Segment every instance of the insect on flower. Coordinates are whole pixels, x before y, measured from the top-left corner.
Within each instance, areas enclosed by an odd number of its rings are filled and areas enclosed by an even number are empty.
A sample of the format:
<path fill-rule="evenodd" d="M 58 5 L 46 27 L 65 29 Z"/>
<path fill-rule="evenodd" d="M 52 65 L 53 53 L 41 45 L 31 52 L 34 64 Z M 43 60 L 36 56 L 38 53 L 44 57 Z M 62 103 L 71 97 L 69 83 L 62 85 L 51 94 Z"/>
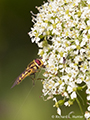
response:
<path fill-rule="evenodd" d="M 14 83 L 11 88 L 12 88 L 16 85 L 17 85 L 23 80 L 25 80 L 23 79 L 30 75 L 34 75 L 35 78 L 35 73 L 39 71 L 37 70 L 41 68 L 41 67 L 45 68 L 45 67 L 42 60 L 40 59 L 42 58 L 38 58 L 38 59 L 33 60 L 27 67 L 24 71 L 25 72 L 23 72 L 19 75 Z"/>

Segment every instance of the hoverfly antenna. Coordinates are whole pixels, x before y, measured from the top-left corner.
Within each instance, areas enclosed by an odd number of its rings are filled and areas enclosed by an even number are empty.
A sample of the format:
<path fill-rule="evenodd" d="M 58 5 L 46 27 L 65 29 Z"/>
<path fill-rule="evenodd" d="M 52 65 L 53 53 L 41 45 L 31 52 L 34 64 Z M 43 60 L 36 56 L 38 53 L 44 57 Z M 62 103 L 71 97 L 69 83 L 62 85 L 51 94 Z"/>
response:
<path fill-rule="evenodd" d="M 42 57 L 38 58 L 41 59 L 42 59 Z"/>

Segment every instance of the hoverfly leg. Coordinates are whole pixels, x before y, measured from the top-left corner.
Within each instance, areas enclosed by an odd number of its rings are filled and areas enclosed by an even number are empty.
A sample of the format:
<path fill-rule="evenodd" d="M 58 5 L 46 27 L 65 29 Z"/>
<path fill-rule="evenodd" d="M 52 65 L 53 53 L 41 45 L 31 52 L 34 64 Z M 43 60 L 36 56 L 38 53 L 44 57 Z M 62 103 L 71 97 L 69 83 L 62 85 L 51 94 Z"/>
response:
<path fill-rule="evenodd" d="M 44 80 L 44 78 L 37 78 L 37 80 Z"/>
<path fill-rule="evenodd" d="M 33 81 L 33 86 L 35 86 L 35 82 L 33 78 L 32 83 Z"/>
<path fill-rule="evenodd" d="M 35 73 L 33 73 L 34 77 L 34 79 L 32 79 L 33 85 L 35 85 Z"/>
<path fill-rule="evenodd" d="M 34 79 L 30 76 L 29 76 L 32 80 L 34 86 L 35 84 L 35 83 Z"/>
<path fill-rule="evenodd" d="M 33 85 L 35 85 L 35 73 L 31 74 L 34 75 L 34 77 L 33 79 L 30 75 L 29 77 L 32 79 Z"/>

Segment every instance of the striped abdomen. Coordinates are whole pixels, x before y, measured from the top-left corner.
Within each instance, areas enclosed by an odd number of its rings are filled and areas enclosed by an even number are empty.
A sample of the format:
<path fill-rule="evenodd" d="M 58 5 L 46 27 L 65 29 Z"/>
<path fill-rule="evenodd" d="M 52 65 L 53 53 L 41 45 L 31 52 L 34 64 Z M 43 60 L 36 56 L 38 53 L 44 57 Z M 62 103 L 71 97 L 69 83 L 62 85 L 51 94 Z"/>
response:
<path fill-rule="evenodd" d="M 14 83 L 11 88 L 12 88 L 16 85 L 17 85 L 26 77 L 31 74 L 31 70 L 29 70 L 29 72 L 25 70 L 25 71 L 20 74 Z"/>

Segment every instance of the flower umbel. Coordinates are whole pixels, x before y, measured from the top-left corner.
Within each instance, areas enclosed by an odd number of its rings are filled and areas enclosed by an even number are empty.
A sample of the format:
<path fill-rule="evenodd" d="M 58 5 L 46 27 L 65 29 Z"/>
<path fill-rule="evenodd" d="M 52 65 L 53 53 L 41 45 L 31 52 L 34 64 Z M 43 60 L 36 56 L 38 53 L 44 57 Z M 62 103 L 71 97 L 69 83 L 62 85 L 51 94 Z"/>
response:
<path fill-rule="evenodd" d="M 90 100 L 90 1 L 88 0 L 47 0 L 49 1 L 45 3 L 41 6 L 36 8 L 40 11 L 39 12 L 33 19 L 34 25 L 29 34 L 32 42 L 34 42 L 38 45 L 39 49 L 38 55 L 41 56 L 43 61 L 46 66 L 46 67 L 44 75 L 45 79 L 43 81 L 42 79 L 43 89 L 43 95 L 47 100 L 52 99 L 52 97 L 55 102 L 54 108 L 55 107 L 57 107 L 58 114 L 61 115 L 61 111 L 59 107 L 62 105 L 69 106 L 73 104 L 73 103 L 77 98 L 77 90 L 81 90 L 86 86 L 79 87 L 79 85 L 83 82 L 87 87 L 86 94 L 87 92 L 87 101 Z M 90 118 L 90 114 L 89 107 L 88 108 L 88 112 L 85 113 L 86 120 Z M 57 96 L 62 96 L 62 100 L 57 99 Z"/>

